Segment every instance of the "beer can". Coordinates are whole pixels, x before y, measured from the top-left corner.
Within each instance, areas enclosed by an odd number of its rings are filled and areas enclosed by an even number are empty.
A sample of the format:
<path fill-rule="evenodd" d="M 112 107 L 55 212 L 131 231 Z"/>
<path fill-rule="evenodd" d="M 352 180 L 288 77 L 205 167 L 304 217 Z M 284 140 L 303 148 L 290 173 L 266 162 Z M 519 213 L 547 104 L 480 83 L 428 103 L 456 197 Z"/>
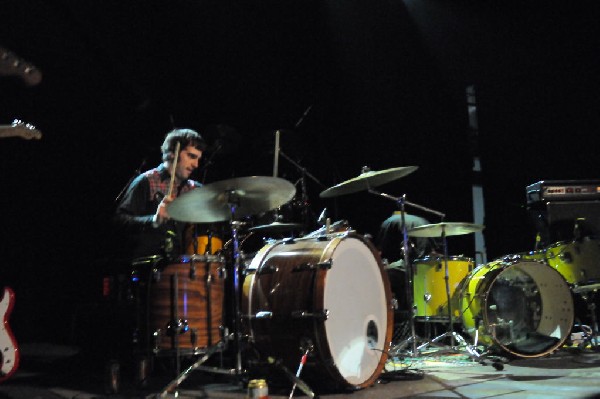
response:
<path fill-rule="evenodd" d="M 268 399 L 268 386 L 266 380 L 262 379 L 253 379 L 255 380 L 250 380 L 248 384 L 248 388 L 247 399 Z"/>

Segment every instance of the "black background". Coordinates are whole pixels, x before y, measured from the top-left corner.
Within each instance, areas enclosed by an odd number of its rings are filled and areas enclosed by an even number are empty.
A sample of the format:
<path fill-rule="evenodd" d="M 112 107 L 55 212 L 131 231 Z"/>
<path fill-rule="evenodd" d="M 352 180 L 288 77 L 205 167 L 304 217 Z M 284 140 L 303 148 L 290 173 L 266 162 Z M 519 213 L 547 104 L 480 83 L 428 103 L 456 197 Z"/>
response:
<path fill-rule="evenodd" d="M 29 88 L 17 75 L 0 78 L 0 124 L 8 124 L 16 117 L 33 124 L 44 134 L 42 140 L 3 139 L 0 146 L 2 279 L 17 292 L 17 306 L 11 323 L 20 341 L 39 339 L 67 341 L 78 331 L 72 317 L 101 294 L 101 267 L 111 256 L 111 217 L 117 195 L 143 162 L 143 170 L 158 165 L 163 135 L 174 126 L 195 128 L 214 142 L 213 126 L 223 124 L 234 128 L 240 138 L 195 177 L 208 183 L 234 177 L 272 175 L 275 130 L 281 129 L 281 150 L 319 180 L 306 179 L 311 209 L 317 216 L 325 206 L 333 220 L 346 219 L 360 234 L 375 234 L 380 223 L 396 208 L 394 203 L 363 192 L 326 200 L 318 198 L 321 190 L 358 175 L 365 164 L 375 170 L 404 166 L 419 166 L 416 172 L 379 188 L 384 192 L 445 213 L 447 222 L 473 222 L 471 187 L 475 181 L 483 185 L 486 206 L 485 235 L 488 259 L 533 248 L 535 232 L 526 213 L 525 186 L 540 180 L 597 178 L 597 132 L 600 119 L 598 13 L 592 2 L 437 1 L 427 0 L 345 1 L 159 1 L 23 0 L 1 2 L 0 44 L 37 66 L 43 73 L 43 83 Z M 469 139 L 465 88 L 471 84 L 476 88 L 479 134 L 477 142 Z M 450 237 L 449 253 L 473 256 L 473 236 Z M 296 183 L 302 174 L 289 162 L 280 157 L 280 176 Z M 472 173 L 472 155 L 480 156 L 483 172 L 479 177 Z M 435 216 L 422 214 L 434 223 L 440 221 Z"/>

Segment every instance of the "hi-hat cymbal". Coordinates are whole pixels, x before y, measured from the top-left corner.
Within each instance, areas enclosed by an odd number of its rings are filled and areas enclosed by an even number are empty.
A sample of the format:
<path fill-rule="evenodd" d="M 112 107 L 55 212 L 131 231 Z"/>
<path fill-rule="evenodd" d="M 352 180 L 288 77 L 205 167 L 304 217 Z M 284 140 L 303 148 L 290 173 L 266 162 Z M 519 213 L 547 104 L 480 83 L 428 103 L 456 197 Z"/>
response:
<path fill-rule="evenodd" d="M 319 193 L 321 198 L 328 198 L 357 192 L 367 190 L 371 187 L 376 187 L 408 175 L 419 168 L 416 166 L 409 166 L 405 167 L 400 167 L 379 171 L 367 171 L 362 173 L 356 177 L 333 186 Z"/>
<path fill-rule="evenodd" d="M 408 235 L 414 237 L 441 237 L 443 233 L 447 236 L 462 235 L 482 231 L 485 227 L 482 225 L 469 223 L 455 222 L 443 222 L 436 224 L 429 224 L 413 228 L 408 231 Z"/>
<path fill-rule="evenodd" d="M 268 232 L 275 233 L 288 232 L 301 229 L 303 224 L 293 223 L 288 223 L 274 222 L 270 224 L 253 227 L 248 229 L 248 231 L 255 232 Z"/>
<path fill-rule="evenodd" d="M 294 185 L 288 181 L 277 177 L 259 176 L 250 176 L 214 182 L 188 192 L 182 195 L 169 204 L 167 208 L 170 217 L 176 220 L 192 223 L 210 223 L 230 220 L 232 217 L 237 218 L 262 213 L 276 208 L 288 202 L 294 197 L 296 190 Z M 232 215 L 230 205 L 236 204 Z"/>

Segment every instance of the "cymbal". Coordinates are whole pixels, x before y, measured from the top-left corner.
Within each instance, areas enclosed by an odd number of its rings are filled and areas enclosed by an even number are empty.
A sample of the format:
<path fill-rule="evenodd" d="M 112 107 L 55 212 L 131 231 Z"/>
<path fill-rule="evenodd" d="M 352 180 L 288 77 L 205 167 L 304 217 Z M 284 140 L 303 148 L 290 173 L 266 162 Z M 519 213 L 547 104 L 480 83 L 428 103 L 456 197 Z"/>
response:
<path fill-rule="evenodd" d="M 274 233 L 287 232 L 301 229 L 303 224 L 293 223 L 288 223 L 274 222 L 270 224 L 253 227 L 248 229 L 248 231 L 255 232 L 270 232 Z"/>
<path fill-rule="evenodd" d="M 408 235 L 414 237 L 441 237 L 443 232 L 447 236 L 462 235 L 482 231 L 485 227 L 482 225 L 469 223 L 455 222 L 443 222 L 436 224 L 429 224 L 413 228 L 408 231 Z"/>
<path fill-rule="evenodd" d="M 296 192 L 295 186 L 288 181 L 277 177 L 259 176 L 250 176 L 214 182 L 185 193 L 177 198 L 166 207 L 170 217 L 176 220 L 192 223 L 207 223 L 227 221 L 232 218 L 230 206 L 230 202 L 236 204 L 233 219 L 265 212 L 274 209 L 290 201 L 294 196 Z"/>
<path fill-rule="evenodd" d="M 405 176 L 417 170 L 418 166 L 409 166 L 405 167 L 399 167 L 378 171 L 370 171 L 362 172 L 359 176 L 343 182 L 329 188 L 320 193 L 320 198 L 327 198 L 354 193 L 360 191 L 367 190 L 371 187 L 376 187 L 400 178 Z"/>

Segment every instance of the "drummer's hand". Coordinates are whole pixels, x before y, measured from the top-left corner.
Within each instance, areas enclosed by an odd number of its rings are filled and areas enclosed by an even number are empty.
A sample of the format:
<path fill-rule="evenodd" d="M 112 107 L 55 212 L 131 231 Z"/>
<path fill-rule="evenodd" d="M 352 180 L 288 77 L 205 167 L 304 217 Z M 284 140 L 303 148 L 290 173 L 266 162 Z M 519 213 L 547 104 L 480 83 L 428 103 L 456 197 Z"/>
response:
<path fill-rule="evenodd" d="M 154 217 L 154 226 L 158 226 L 164 223 L 168 220 L 170 219 L 167 209 L 167 205 L 172 202 L 174 198 L 165 196 L 162 200 L 157 209 L 156 213 Z"/>

